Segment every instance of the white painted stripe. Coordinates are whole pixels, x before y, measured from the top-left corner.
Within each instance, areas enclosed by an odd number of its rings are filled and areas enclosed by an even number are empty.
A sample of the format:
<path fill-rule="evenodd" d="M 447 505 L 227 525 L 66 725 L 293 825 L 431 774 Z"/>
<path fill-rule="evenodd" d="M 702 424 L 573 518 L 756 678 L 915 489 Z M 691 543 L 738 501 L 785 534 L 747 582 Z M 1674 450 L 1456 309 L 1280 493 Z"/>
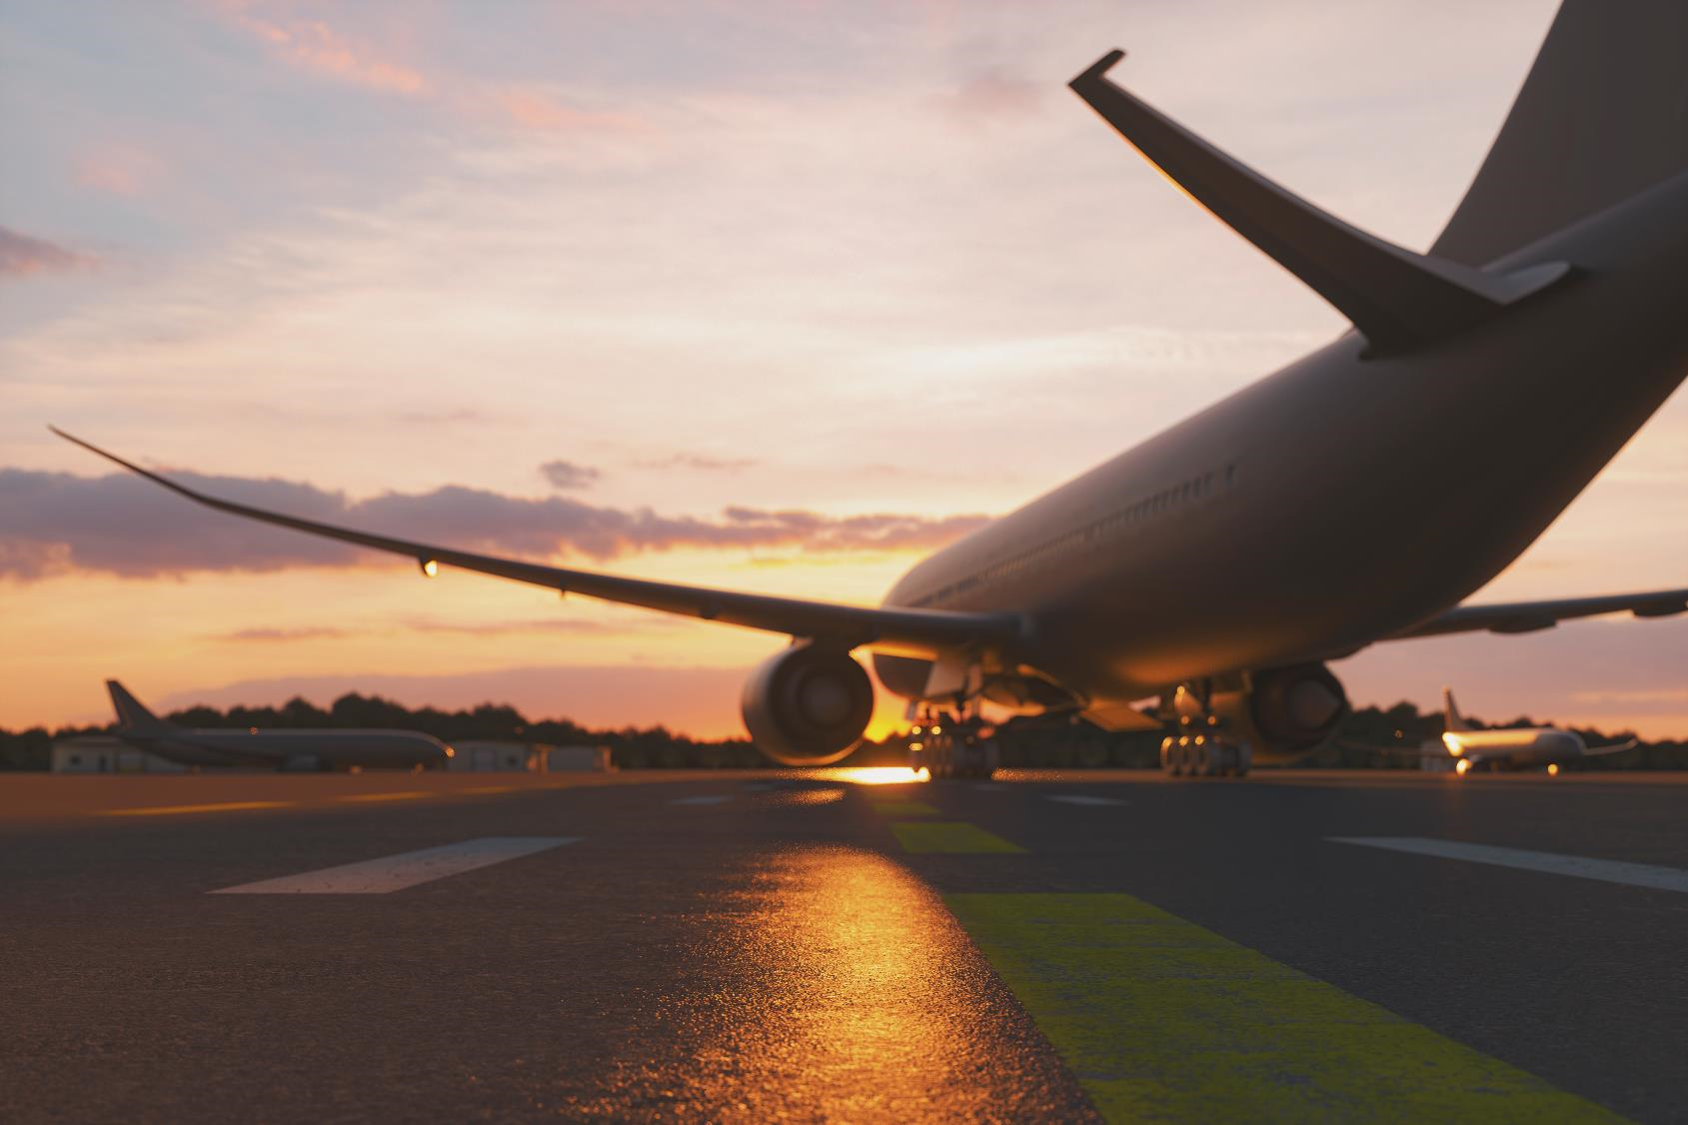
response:
<path fill-rule="evenodd" d="M 1080 806 L 1119 806 L 1126 805 L 1125 801 L 1112 798 L 1084 795 L 1047 795 L 1046 800 Z"/>
<path fill-rule="evenodd" d="M 669 804 L 683 806 L 695 806 L 720 804 L 731 800 L 731 796 L 723 795 L 700 795 L 670 800 Z"/>
<path fill-rule="evenodd" d="M 1332 837 L 1330 841 L 1553 874 L 1583 878 L 1651 889 L 1688 893 L 1688 870 L 1652 865 L 1563 855 L 1519 849 L 1472 844 L 1428 838 L 1402 837 Z"/>
<path fill-rule="evenodd" d="M 579 841 L 577 837 L 495 837 L 474 840 L 220 889 L 212 894 L 384 894 Z"/>

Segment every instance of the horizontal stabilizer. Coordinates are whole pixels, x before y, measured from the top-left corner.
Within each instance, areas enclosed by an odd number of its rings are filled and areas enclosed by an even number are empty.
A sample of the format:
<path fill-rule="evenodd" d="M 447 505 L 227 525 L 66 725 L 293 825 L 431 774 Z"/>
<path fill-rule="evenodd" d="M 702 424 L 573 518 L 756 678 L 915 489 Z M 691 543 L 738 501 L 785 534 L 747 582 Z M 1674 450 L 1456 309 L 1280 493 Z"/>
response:
<path fill-rule="evenodd" d="M 1565 263 L 1548 263 L 1510 274 L 1489 273 L 1451 261 L 1417 254 L 1377 238 L 1316 207 L 1235 160 L 1109 80 L 1105 75 L 1125 54 L 1116 49 L 1070 83 L 1072 89 L 1173 183 L 1312 288 L 1350 319 L 1376 351 L 1403 351 L 1431 344 L 1493 317 L 1507 306 L 1550 285 L 1569 273 Z"/>

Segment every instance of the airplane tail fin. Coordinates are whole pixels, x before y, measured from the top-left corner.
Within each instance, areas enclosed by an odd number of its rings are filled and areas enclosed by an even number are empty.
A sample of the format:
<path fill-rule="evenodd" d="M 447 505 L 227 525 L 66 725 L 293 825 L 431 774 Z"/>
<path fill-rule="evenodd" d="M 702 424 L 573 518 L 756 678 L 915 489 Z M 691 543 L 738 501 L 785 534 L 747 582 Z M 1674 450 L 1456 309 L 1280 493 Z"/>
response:
<path fill-rule="evenodd" d="M 106 684 L 121 728 L 138 733 L 168 729 L 170 725 L 155 715 L 116 680 L 108 680 Z"/>
<path fill-rule="evenodd" d="M 1461 731 L 1470 729 L 1469 725 L 1459 711 L 1450 687 L 1444 687 L 1443 691 L 1444 711 L 1444 730 L 1449 731 Z"/>
<path fill-rule="evenodd" d="M 1688 5 L 1679 0 L 1564 0 L 1506 121 L 1454 215 L 1429 252 L 1433 256 L 1473 266 L 1482 265 L 1688 169 Z"/>

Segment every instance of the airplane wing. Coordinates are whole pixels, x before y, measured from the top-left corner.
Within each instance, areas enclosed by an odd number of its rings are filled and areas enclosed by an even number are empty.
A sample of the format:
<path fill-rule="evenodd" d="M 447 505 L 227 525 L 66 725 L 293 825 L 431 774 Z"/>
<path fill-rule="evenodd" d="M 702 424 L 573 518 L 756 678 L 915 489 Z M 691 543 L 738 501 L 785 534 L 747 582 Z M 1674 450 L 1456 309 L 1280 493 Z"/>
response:
<path fill-rule="evenodd" d="M 808 639 L 823 639 L 850 647 L 868 646 L 881 651 L 928 657 L 959 648 L 1007 643 L 1020 637 L 1024 627 L 1020 615 L 913 609 L 873 608 L 737 592 L 630 578 L 494 557 L 307 520 L 210 496 L 154 473 L 52 426 L 56 435 L 204 506 L 228 513 L 415 559 L 430 577 L 442 564 L 603 600 Z"/>
<path fill-rule="evenodd" d="M 1584 757 L 1598 757 L 1622 753 L 1636 748 L 1640 744 L 1637 739 L 1632 738 L 1624 742 L 1595 747 L 1585 748 Z"/>
<path fill-rule="evenodd" d="M 1626 612 L 1641 618 L 1665 617 L 1688 612 L 1688 588 L 1664 591 L 1525 602 L 1458 606 L 1386 639 L 1405 639 L 1477 631 L 1486 631 L 1501 634 L 1518 634 L 1550 628 L 1564 620 Z"/>

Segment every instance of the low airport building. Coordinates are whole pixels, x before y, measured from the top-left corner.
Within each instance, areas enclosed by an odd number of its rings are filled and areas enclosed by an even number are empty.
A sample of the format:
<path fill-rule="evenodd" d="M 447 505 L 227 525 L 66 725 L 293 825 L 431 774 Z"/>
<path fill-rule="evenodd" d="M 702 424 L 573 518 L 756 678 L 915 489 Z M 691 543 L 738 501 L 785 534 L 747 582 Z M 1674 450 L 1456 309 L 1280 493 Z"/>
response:
<path fill-rule="evenodd" d="M 57 773 L 184 773 L 187 767 L 130 745 L 121 739 L 112 736 L 86 735 L 61 740 L 54 743 L 51 749 L 51 771 Z"/>
<path fill-rule="evenodd" d="M 609 748 L 604 746 L 554 746 L 549 744 L 472 740 L 453 743 L 453 753 L 448 767 L 455 771 L 488 772 L 561 772 L 606 771 L 612 768 Z"/>

